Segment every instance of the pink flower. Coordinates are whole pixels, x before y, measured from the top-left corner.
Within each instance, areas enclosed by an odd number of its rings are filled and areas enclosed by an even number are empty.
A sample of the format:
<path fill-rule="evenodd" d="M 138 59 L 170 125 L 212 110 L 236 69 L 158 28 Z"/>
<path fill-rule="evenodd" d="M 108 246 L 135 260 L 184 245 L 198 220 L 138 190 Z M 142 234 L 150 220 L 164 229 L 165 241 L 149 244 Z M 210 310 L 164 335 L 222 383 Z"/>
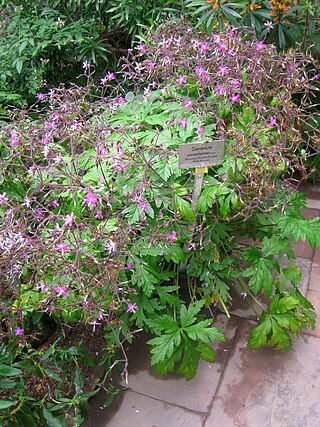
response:
<path fill-rule="evenodd" d="M 201 126 L 198 126 L 196 132 L 198 136 L 201 136 L 203 134 L 204 130 L 205 129 Z"/>
<path fill-rule="evenodd" d="M 101 79 L 101 83 L 102 85 L 106 85 L 108 81 L 111 81 L 115 79 L 115 76 L 113 72 L 108 71 L 106 75 Z"/>
<path fill-rule="evenodd" d="M 176 82 L 180 84 L 188 82 L 187 81 L 187 77 L 183 75 L 180 75 L 176 80 Z"/>
<path fill-rule="evenodd" d="M 183 118 L 179 117 L 178 119 L 180 127 L 184 129 L 186 126 L 188 122 L 189 121 L 185 118 Z"/>
<path fill-rule="evenodd" d="M 85 196 L 84 199 L 84 204 L 85 204 L 89 207 L 96 207 L 99 197 L 99 196 L 89 191 Z"/>
<path fill-rule="evenodd" d="M 135 313 L 136 309 L 138 308 L 137 304 L 133 303 L 135 304 L 128 303 L 127 306 L 128 304 L 128 308 L 126 312 L 131 313 Z"/>
<path fill-rule="evenodd" d="M 240 98 L 240 94 L 232 94 L 231 99 L 230 97 L 231 104 L 233 104 L 239 102 Z"/>
<path fill-rule="evenodd" d="M 207 75 L 207 71 L 204 68 L 197 66 L 194 69 L 195 73 L 200 77 L 202 76 L 206 76 Z"/>
<path fill-rule="evenodd" d="M 218 69 L 217 75 L 218 74 L 222 76 L 225 76 L 229 74 L 229 70 L 228 67 L 224 66 L 220 66 Z"/>
<path fill-rule="evenodd" d="M 192 101 L 188 100 L 189 99 L 184 99 L 183 102 L 186 108 L 188 109 L 192 109 L 193 107 Z"/>
<path fill-rule="evenodd" d="M 97 210 L 95 216 L 95 218 L 99 219 L 103 219 L 103 215 L 101 210 Z"/>
<path fill-rule="evenodd" d="M 14 130 L 11 132 L 10 141 L 10 146 L 12 147 L 16 147 L 19 143 L 21 138 L 21 134 Z"/>
<path fill-rule="evenodd" d="M 258 50 L 262 50 L 266 48 L 267 46 L 266 44 L 261 41 L 260 41 L 256 43 L 255 46 L 257 49 Z"/>
<path fill-rule="evenodd" d="M 62 253 L 62 255 L 66 252 L 71 250 L 69 246 L 66 244 L 62 242 L 61 244 L 60 242 L 60 244 L 56 246 L 56 250 Z"/>
<path fill-rule="evenodd" d="M 210 46 L 208 42 L 201 42 L 199 46 L 199 52 L 202 53 L 206 53 L 210 48 Z"/>
<path fill-rule="evenodd" d="M 59 202 L 56 198 L 56 200 L 53 200 L 51 203 L 54 208 L 57 208 L 59 206 Z"/>
<path fill-rule="evenodd" d="M 231 81 L 231 85 L 234 87 L 240 87 L 241 85 L 241 83 L 239 79 L 234 79 Z"/>
<path fill-rule="evenodd" d="M 19 327 L 17 327 L 14 332 L 15 336 L 22 336 L 24 333 L 24 329 Z"/>
<path fill-rule="evenodd" d="M 70 295 L 65 291 L 67 290 L 67 286 L 59 286 L 55 288 L 56 294 L 57 292 L 57 296 L 59 296 L 66 297 Z"/>
<path fill-rule="evenodd" d="M 43 101 L 45 99 L 45 95 L 41 93 L 37 93 L 36 96 L 39 101 Z"/>
<path fill-rule="evenodd" d="M 5 192 L 3 192 L 0 196 L 0 205 L 1 205 L 9 200 L 9 198 L 7 197 Z"/>
<path fill-rule="evenodd" d="M 146 52 L 146 48 L 145 44 L 139 44 L 137 47 L 137 49 L 141 52 L 139 53 L 144 53 Z"/>
<path fill-rule="evenodd" d="M 270 119 L 270 121 L 268 125 L 266 126 L 271 127 L 272 127 L 276 125 L 276 116 L 272 116 Z"/>
<path fill-rule="evenodd" d="M 74 214 L 72 211 L 71 214 L 67 214 L 65 217 L 64 221 L 64 225 L 67 227 L 70 227 L 72 224 L 74 220 Z"/>
<path fill-rule="evenodd" d="M 175 231 L 173 231 L 168 237 L 169 242 L 172 243 L 176 240 L 177 232 Z"/>
<path fill-rule="evenodd" d="M 225 95 L 226 93 L 226 87 L 222 86 L 223 85 L 218 84 L 215 89 L 216 94 L 219 95 Z"/>

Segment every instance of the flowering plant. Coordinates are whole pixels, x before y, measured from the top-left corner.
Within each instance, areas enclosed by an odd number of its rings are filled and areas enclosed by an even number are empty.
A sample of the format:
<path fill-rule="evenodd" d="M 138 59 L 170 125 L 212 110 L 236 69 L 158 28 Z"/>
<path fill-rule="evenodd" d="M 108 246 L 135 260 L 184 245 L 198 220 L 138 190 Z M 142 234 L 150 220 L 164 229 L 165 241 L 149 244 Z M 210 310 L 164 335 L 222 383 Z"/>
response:
<path fill-rule="evenodd" d="M 319 244 L 320 219 L 306 221 L 298 210 L 305 205 L 304 196 L 293 191 L 290 172 L 294 169 L 304 170 L 304 147 L 318 137 L 302 111 L 307 107 L 308 93 L 317 79 L 305 73 L 308 58 L 296 57 L 294 52 L 282 57 L 262 43 L 244 41 L 237 32 L 209 36 L 182 25 L 161 28 L 149 46 L 143 45 L 124 62 L 125 83 L 119 83 L 119 76 L 109 72 L 99 85 L 105 97 L 95 98 L 99 89 L 88 84 L 85 88 L 59 88 L 41 96 L 37 120 L 31 120 L 26 111 L 17 112 L 11 123 L 2 129 L 0 145 L 2 179 L 0 185 L 2 299 L 0 299 L 2 332 L 8 342 L 21 340 L 33 333 L 34 323 L 47 317 L 65 325 L 78 321 L 105 328 L 107 351 L 111 354 L 116 346 L 125 352 L 124 342 L 130 342 L 137 330 L 144 329 L 155 335 L 150 341 L 152 365 L 162 374 L 176 370 L 190 380 L 195 375 L 199 359 L 214 361 L 214 351 L 210 344 L 216 340 L 224 340 L 222 333 L 211 325 L 214 319 L 213 306 L 218 305 L 229 315 L 232 288 L 239 286 L 248 299 L 254 300 L 262 310 L 258 326 L 253 329 L 249 344 L 252 349 L 268 344 L 286 350 L 291 344 L 290 332 L 296 337 L 302 328 L 314 327 L 315 317 L 313 307 L 299 291 L 300 272 L 294 261 L 291 241 L 308 240 L 312 246 Z M 225 155 L 221 164 L 210 167 L 197 206 L 192 206 L 193 170 L 179 170 L 177 150 L 180 144 L 201 141 L 210 143 L 217 138 L 225 140 Z M 258 243 L 246 247 L 238 242 L 237 236 L 253 237 Z M 303 109 L 292 99 L 304 90 Z M 44 410 L 54 412 L 61 408 L 50 401 Z M 262 292 L 269 298 L 270 307 L 258 300 Z M 17 408 L 17 399 L 9 398 L 9 407 Z M 283 266 L 278 260 L 286 255 L 289 261 Z M 209 309 L 210 318 L 205 318 L 204 308 Z M 300 132 L 302 122 L 309 132 Z M 126 354 L 123 375 L 127 374 Z"/>

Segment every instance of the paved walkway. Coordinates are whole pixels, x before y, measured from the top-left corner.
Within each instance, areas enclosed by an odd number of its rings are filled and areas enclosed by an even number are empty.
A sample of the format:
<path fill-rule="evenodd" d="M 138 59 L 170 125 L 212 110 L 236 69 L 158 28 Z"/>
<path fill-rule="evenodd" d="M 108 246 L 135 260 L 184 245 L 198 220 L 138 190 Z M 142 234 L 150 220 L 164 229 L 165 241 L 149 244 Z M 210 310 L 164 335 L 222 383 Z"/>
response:
<path fill-rule="evenodd" d="M 160 376 L 150 367 L 150 358 L 146 343 L 147 338 L 143 336 L 136 340 L 129 353 L 130 368 L 128 390 L 121 392 L 120 396 L 111 407 L 103 408 L 105 397 L 102 391 L 93 398 L 91 414 L 82 427 L 320 427 L 320 320 L 315 331 L 304 331 L 299 339 L 294 341 L 292 349 L 287 354 L 271 349 L 249 350 L 246 345 L 253 319 L 241 296 L 233 308 L 230 320 L 223 314 L 219 315 L 216 323 L 221 327 L 227 338 L 226 343 L 216 346 L 216 363 L 201 362 L 196 378 L 188 382 L 176 375 Z M 313 303 L 320 317 L 320 249 L 312 250 L 309 245 L 302 242 L 295 246 L 297 261 L 303 273 L 302 290 Z M 310 219 L 320 215 L 320 192 L 311 192 L 306 188 L 308 199 L 308 208 L 304 210 L 304 215 Z"/>

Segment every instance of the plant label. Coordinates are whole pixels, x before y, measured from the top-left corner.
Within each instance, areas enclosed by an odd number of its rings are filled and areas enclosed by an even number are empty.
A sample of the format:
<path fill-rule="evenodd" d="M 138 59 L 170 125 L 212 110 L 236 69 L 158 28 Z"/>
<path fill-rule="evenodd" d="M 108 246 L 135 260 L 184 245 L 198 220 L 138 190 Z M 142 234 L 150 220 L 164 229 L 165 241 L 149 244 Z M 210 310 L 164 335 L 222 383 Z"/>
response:
<path fill-rule="evenodd" d="M 179 169 L 190 168 L 196 168 L 210 166 L 217 164 L 222 163 L 223 158 L 224 154 L 224 141 L 220 140 L 212 142 L 204 142 L 185 144 L 181 144 L 179 147 Z"/>

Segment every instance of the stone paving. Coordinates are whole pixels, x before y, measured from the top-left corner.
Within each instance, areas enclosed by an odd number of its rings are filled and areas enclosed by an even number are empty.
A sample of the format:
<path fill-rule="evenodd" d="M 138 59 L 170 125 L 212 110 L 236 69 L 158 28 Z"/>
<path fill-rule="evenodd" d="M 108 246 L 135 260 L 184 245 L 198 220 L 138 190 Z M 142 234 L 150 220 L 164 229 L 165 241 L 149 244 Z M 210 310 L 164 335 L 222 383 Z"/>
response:
<path fill-rule="evenodd" d="M 294 342 L 291 351 L 284 353 L 271 349 L 249 350 L 246 346 L 250 330 L 255 320 L 248 310 L 243 299 L 237 298 L 237 302 L 231 310 L 231 319 L 220 313 L 214 326 L 219 326 L 226 335 L 226 342 L 216 346 L 216 363 L 201 362 L 196 377 L 189 382 L 174 374 L 163 377 L 157 374 L 150 366 L 150 358 L 146 343 L 148 337 L 143 335 L 135 341 L 128 354 L 130 363 L 128 385 L 122 384 L 125 388 L 111 407 L 104 408 L 103 403 L 106 397 L 102 390 L 93 398 L 91 412 L 83 427 L 320 427 L 320 320 L 315 330 L 306 331 Z M 301 241 L 295 248 L 298 263 L 303 274 L 301 290 L 313 303 L 320 319 L 320 249 L 313 250 L 306 244 Z M 308 192 L 307 188 L 308 208 L 304 210 L 304 215 L 309 218 L 320 216 L 320 192 Z"/>

